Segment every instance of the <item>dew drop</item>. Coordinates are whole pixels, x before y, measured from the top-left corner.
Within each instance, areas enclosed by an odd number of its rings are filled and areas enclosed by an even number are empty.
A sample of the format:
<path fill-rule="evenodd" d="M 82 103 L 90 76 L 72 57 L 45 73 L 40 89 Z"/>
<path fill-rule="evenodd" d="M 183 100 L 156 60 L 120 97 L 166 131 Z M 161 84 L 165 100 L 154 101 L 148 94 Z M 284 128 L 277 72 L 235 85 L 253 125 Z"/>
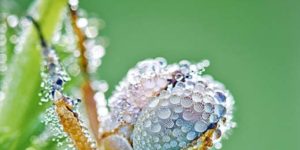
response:
<path fill-rule="evenodd" d="M 210 103 L 205 103 L 204 106 L 204 111 L 208 113 L 212 113 L 213 111 L 213 105 Z"/>
<path fill-rule="evenodd" d="M 203 122 L 205 121 L 200 120 L 196 122 L 194 126 L 195 131 L 203 133 L 201 132 L 204 132 L 207 128 L 208 127 L 207 123 Z"/>
<path fill-rule="evenodd" d="M 219 92 L 216 92 L 215 94 L 215 98 L 220 102 L 225 102 L 226 101 L 226 97 L 223 93 Z"/>
<path fill-rule="evenodd" d="M 201 103 L 195 103 L 194 106 L 194 110 L 197 112 L 202 112 L 204 108 L 203 104 Z"/>
<path fill-rule="evenodd" d="M 151 103 L 150 101 L 149 107 L 153 108 L 157 106 L 159 102 L 159 99 L 155 98 Z"/>
<path fill-rule="evenodd" d="M 183 121 L 182 119 L 178 119 L 177 121 L 176 119 L 176 125 L 178 126 L 182 126 L 184 122 Z"/>
<path fill-rule="evenodd" d="M 187 140 L 191 140 L 190 141 L 195 139 L 196 137 L 196 133 L 192 131 L 190 132 L 186 135 Z"/>
<path fill-rule="evenodd" d="M 203 113 L 202 114 L 202 119 L 207 120 L 209 118 L 210 114 L 205 112 Z"/>
<path fill-rule="evenodd" d="M 218 142 L 219 143 L 215 143 L 215 148 L 217 149 L 221 149 L 222 147 L 222 143 Z"/>
<path fill-rule="evenodd" d="M 201 94 L 199 93 L 194 93 L 192 96 L 193 101 L 196 102 L 201 102 L 202 100 Z"/>
<path fill-rule="evenodd" d="M 186 97 L 182 99 L 181 100 L 181 105 L 185 108 L 191 107 L 193 104 L 193 102 L 190 98 Z"/>
<path fill-rule="evenodd" d="M 151 126 L 151 131 L 155 133 L 159 132 L 161 129 L 161 125 L 158 123 L 156 123 Z"/>
<path fill-rule="evenodd" d="M 175 128 L 172 132 L 173 136 L 176 137 L 180 136 L 182 133 L 182 132 L 179 128 Z"/>
<path fill-rule="evenodd" d="M 173 139 L 170 143 L 171 148 L 172 147 L 176 147 L 177 146 L 177 142 L 174 140 Z"/>
<path fill-rule="evenodd" d="M 175 104 L 179 104 L 180 102 L 180 97 L 176 96 L 172 96 L 170 99 L 170 103 Z"/>
<path fill-rule="evenodd" d="M 181 106 L 175 106 L 174 108 L 174 112 L 177 113 L 182 113 L 183 109 Z"/>
<path fill-rule="evenodd" d="M 188 121 L 193 119 L 194 117 L 194 115 L 192 111 L 190 110 L 185 110 L 182 115 L 184 120 L 187 120 Z"/>
<path fill-rule="evenodd" d="M 210 115 L 209 119 L 210 123 L 216 123 L 218 120 L 217 115 L 213 114 L 211 115 Z"/>
<path fill-rule="evenodd" d="M 218 115 L 218 117 L 220 117 L 224 116 L 224 115 L 226 112 L 226 108 L 224 106 L 220 105 L 216 105 L 215 108 L 214 112 L 216 112 L 214 113 Z"/>
<path fill-rule="evenodd" d="M 206 103 L 214 103 L 214 99 L 210 96 L 207 95 L 203 97 L 203 101 Z"/>
<path fill-rule="evenodd" d="M 169 142 L 170 141 L 170 137 L 166 135 L 165 136 L 164 135 L 162 139 L 163 141 L 164 142 Z"/>
<path fill-rule="evenodd" d="M 146 120 L 144 123 L 144 127 L 148 128 L 149 127 L 151 126 L 151 121 L 150 120 Z"/>
<path fill-rule="evenodd" d="M 180 147 L 182 148 L 186 146 L 186 142 L 181 141 L 179 144 Z"/>
<path fill-rule="evenodd" d="M 185 133 L 189 132 L 190 131 L 192 127 L 188 124 L 183 124 L 182 128 L 181 126 L 181 131 Z"/>
<path fill-rule="evenodd" d="M 174 122 L 170 119 L 166 119 L 168 120 L 165 120 L 162 122 L 165 127 L 168 128 L 172 128 L 174 126 Z"/>
<path fill-rule="evenodd" d="M 160 108 L 157 112 L 158 117 L 162 119 L 166 119 L 170 117 L 171 115 L 171 110 L 168 108 Z"/>

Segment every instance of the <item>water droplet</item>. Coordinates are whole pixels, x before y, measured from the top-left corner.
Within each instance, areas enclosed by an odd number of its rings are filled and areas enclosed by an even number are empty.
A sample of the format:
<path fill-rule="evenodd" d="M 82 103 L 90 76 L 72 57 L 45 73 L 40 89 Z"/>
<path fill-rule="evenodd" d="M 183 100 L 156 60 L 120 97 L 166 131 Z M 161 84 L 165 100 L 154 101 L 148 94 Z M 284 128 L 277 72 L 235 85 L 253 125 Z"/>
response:
<path fill-rule="evenodd" d="M 208 113 L 212 113 L 213 111 L 213 105 L 210 103 L 205 103 L 204 106 L 204 111 Z"/>
<path fill-rule="evenodd" d="M 218 120 L 217 115 L 213 114 L 211 115 L 210 115 L 209 119 L 210 123 L 216 123 Z"/>
<path fill-rule="evenodd" d="M 171 148 L 172 147 L 176 147 L 177 146 L 177 142 L 174 140 L 173 139 L 170 143 Z"/>
<path fill-rule="evenodd" d="M 193 101 L 196 102 L 201 102 L 202 101 L 202 97 L 200 93 L 194 93 L 192 96 Z"/>
<path fill-rule="evenodd" d="M 88 24 L 88 20 L 85 18 L 79 18 L 77 21 L 77 25 L 79 28 L 83 28 L 87 26 Z"/>
<path fill-rule="evenodd" d="M 180 106 L 176 106 L 173 108 L 175 113 L 181 113 L 183 110 L 184 109 Z"/>
<path fill-rule="evenodd" d="M 158 141 L 159 143 L 159 137 L 155 136 L 153 137 L 153 141 L 157 143 Z"/>
<path fill-rule="evenodd" d="M 174 126 L 174 122 L 170 119 L 166 119 L 168 120 L 165 120 L 162 122 L 165 127 L 168 128 L 172 128 Z"/>
<path fill-rule="evenodd" d="M 174 112 L 171 116 L 171 119 L 175 120 L 179 118 L 179 115 L 175 113 Z"/>
<path fill-rule="evenodd" d="M 155 123 L 154 125 L 153 123 L 150 130 L 155 133 L 160 132 L 161 128 L 161 125 L 159 123 Z"/>
<path fill-rule="evenodd" d="M 195 131 L 202 133 L 203 132 L 207 129 L 208 126 L 207 123 L 203 122 L 205 121 L 200 120 L 196 122 L 194 126 Z"/>
<path fill-rule="evenodd" d="M 175 128 L 172 132 L 173 136 L 176 137 L 180 136 L 182 133 L 182 132 L 179 128 Z"/>
<path fill-rule="evenodd" d="M 222 147 L 222 143 L 218 142 L 219 143 L 215 143 L 215 148 L 217 149 L 221 149 Z"/>
<path fill-rule="evenodd" d="M 186 135 L 187 140 L 191 140 L 190 141 L 195 139 L 196 137 L 196 133 L 192 131 L 190 132 Z"/>
<path fill-rule="evenodd" d="M 157 112 L 158 117 L 162 119 L 166 119 L 170 117 L 171 115 L 171 110 L 168 108 L 160 108 Z"/>
<path fill-rule="evenodd" d="M 162 137 L 163 142 L 169 142 L 170 141 L 170 137 L 166 135 Z"/>
<path fill-rule="evenodd" d="M 185 120 L 189 121 L 193 119 L 195 115 L 191 110 L 185 110 L 182 115 L 184 120 Z"/>
<path fill-rule="evenodd" d="M 182 148 L 186 146 L 186 142 L 181 141 L 179 144 L 180 147 Z"/>
<path fill-rule="evenodd" d="M 225 102 L 226 101 L 226 97 L 223 93 L 219 92 L 216 92 L 215 94 L 215 98 L 220 102 Z"/>
<path fill-rule="evenodd" d="M 203 120 L 207 120 L 209 118 L 210 114 L 205 112 L 201 114 L 203 115 L 202 116 Z"/>
<path fill-rule="evenodd" d="M 214 111 L 216 115 L 217 113 L 218 117 L 220 117 L 224 116 L 224 115 L 226 112 L 226 108 L 224 106 L 220 105 L 216 105 Z"/>
<path fill-rule="evenodd" d="M 184 123 L 182 119 L 178 119 L 177 121 L 176 119 L 176 125 L 178 126 L 182 126 Z"/>
<path fill-rule="evenodd" d="M 207 95 L 203 97 L 203 101 L 206 103 L 214 103 L 214 99 L 210 96 Z"/>
<path fill-rule="evenodd" d="M 144 126 L 147 128 L 151 126 L 151 121 L 150 120 L 146 120 L 144 123 Z"/>
<path fill-rule="evenodd" d="M 170 99 L 170 103 L 175 104 L 181 103 L 180 102 L 180 97 L 176 96 L 172 96 Z"/>
<path fill-rule="evenodd" d="M 202 112 L 204 108 L 203 104 L 201 103 L 195 103 L 193 108 L 195 108 L 193 109 L 197 112 Z"/>
<path fill-rule="evenodd" d="M 157 106 L 159 102 L 159 99 L 156 98 L 150 102 L 149 107 L 152 108 L 153 108 Z"/>
<path fill-rule="evenodd" d="M 188 124 L 184 123 L 181 128 L 181 131 L 185 133 L 189 132 L 190 131 L 192 127 Z"/>
<path fill-rule="evenodd" d="M 185 108 L 191 107 L 193 104 L 193 102 L 190 98 L 186 97 L 182 99 L 181 100 L 181 105 Z"/>

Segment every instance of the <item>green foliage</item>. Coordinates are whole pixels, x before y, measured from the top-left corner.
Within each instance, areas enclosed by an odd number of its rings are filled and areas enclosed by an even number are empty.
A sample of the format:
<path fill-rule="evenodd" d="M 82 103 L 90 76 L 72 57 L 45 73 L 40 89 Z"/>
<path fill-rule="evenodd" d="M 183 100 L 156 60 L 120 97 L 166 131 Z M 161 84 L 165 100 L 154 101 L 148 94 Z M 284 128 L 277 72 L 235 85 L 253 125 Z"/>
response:
<path fill-rule="evenodd" d="M 26 149 L 29 145 L 33 135 L 38 135 L 42 130 L 43 126 L 40 122 L 38 117 L 45 108 L 38 105 L 39 98 L 38 94 L 40 90 L 40 69 L 41 53 L 39 45 L 39 40 L 33 27 L 25 30 L 24 33 L 25 39 L 24 43 L 20 43 L 21 49 L 20 53 L 14 55 L 8 71 L 4 79 L 3 87 L 2 87 L 5 94 L 5 99 L 0 105 L 0 112 L 1 116 L 0 121 L 0 149 Z M 43 28 L 43 32 L 47 40 L 50 40 L 64 12 L 67 5 L 67 0 L 43 0 L 36 3 L 33 7 L 35 15 L 39 14 L 39 22 Z"/>

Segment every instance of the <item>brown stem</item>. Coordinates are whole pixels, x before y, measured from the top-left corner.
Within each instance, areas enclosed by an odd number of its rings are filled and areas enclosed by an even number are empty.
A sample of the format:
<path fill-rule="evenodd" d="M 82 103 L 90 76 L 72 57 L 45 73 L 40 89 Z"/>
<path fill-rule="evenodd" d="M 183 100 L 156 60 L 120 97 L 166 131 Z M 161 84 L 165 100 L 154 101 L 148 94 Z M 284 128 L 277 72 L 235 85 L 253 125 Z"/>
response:
<path fill-rule="evenodd" d="M 211 146 L 212 148 L 213 142 L 212 144 L 212 139 L 211 139 L 213 135 L 213 133 L 214 133 L 216 129 L 214 128 L 212 129 L 210 129 L 205 132 L 204 135 L 203 134 L 200 138 L 202 143 L 201 144 L 201 145 L 198 150 L 208 150 Z"/>
<path fill-rule="evenodd" d="M 78 18 L 76 10 L 69 7 L 71 16 L 72 26 L 74 31 L 77 36 L 78 43 L 78 47 L 80 51 L 80 56 L 79 61 L 80 67 L 84 77 L 84 81 L 81 87 L 81 91 L 82 91 L 87 113 L 90 125 L 93 133 L 96 138 L 98 139 L 99 134 L 98 130 L 100 126 L 100 124 L 98 118 L 97 111 L 96 102 L 94 98 L 94 91 L 91 86 L 90 82 L 90 78 L 88 72 L 88 61 L 85 56 L 86 48 L 84 44 L 84 43 L 86 39 L 84 34 L 81 30 L 77 25 L 76 23 Z"/>
<path fill-rule="evenodd" d="M 65 102 L 63 98 L 56 101 L 55 102 L 55 107 L 56 113 L 57 113 L 64 130 L 71 138 L 73 141 L 73 142 L 77 149 L 82 150 L 93 150 L 92 146 L 91 148 L 91 143 L 89 142 L 87 137 L 86 137 L 80 124 L 80 122 L 78 118 L 76 113 L 72 111 L 72 108 Z"/>

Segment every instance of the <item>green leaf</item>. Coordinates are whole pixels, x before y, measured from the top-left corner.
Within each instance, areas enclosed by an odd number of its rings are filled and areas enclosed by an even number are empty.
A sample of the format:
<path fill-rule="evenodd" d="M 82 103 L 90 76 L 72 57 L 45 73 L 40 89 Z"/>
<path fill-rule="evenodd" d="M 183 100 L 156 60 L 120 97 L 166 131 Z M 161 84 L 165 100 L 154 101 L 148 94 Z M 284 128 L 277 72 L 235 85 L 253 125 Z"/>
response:
<path fill-rule="evenodd" d="M 30 136 L 36 132 L 34 126 L 39 126 L 40 122 L 38 119 L 40 112 L 46 109 L 38 104 L 40 98 L 38 94 L 40 91 L 40 84 L 41 80 L 40 76 L 41 60 L 41 49 L 39 45 L 40 43 L 34 28 L 30 26 L 24 33 L 25 42 L 20 44 L 21 49 L 19 53 L 14 56 L 12 62 L 9 67 L 9 69 L 4 79 L 3 87 L 2 88 L 5 94 L 5 99 L 0 104 L 0 149 L 25 149 L 28 144 L 30 144 Z M 39 0 L 33 8 L 35 17 L 37 13 L 39 17 L 38 23 L 39 21 L 44 35 L 47 41 L 49 42 L 57 26 L 61 20 L 62 14 L 65 13 L 65 9 L 67 6 L 67 0 Z"/>

